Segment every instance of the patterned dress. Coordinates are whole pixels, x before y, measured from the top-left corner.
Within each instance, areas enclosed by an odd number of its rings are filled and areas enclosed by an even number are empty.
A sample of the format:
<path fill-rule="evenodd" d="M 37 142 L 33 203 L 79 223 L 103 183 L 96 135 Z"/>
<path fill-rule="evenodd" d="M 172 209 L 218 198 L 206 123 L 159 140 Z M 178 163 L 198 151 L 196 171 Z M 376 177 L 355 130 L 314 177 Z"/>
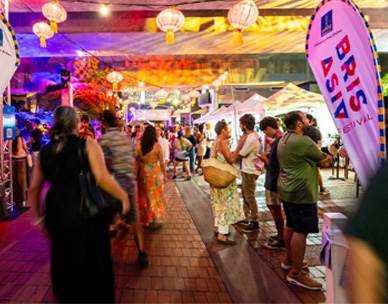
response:
<path fill-rule="evenodd" d="M 210 187 L 211 201 L 213 212 L 214 217 L 219 218 L 219 226 L 226 226 L 237 222 L 245 218 L 241 203 L 240 202 L 237 186 L 236 180 L 234 180 L 228 187 L 224 188 L 220 188 Z M 218 145 L 216 144 L 214 147 L 215 151 L 213 151 L 217 160 L 221 162 L 226 164 L 227 162 L 223 154 L 217 150 Z"/>
<path fill-rule="evenodd" d="M 164 198 L 163 189 L 163 175 L 158 164 L 160 147 L 159 143 L 155 143 L 152 150 L 144 156 L 142 154 L 141 147 L 138 143 L 136 150 L 136 158 L 138 162 L 138 178 L 137 182 L 138 190 L 138 200 L 141 224 L 145 225 L 154 221 L 154 218 L 158 219 L 163 216 L 168 208 L 166 199 Z"/>

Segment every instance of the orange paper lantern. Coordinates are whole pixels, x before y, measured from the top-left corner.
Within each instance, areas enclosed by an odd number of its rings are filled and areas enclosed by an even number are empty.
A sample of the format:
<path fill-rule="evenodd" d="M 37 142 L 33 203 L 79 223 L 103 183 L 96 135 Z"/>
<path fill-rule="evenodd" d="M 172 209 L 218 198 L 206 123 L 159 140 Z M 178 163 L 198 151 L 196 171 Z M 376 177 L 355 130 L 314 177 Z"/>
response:
<path fill-rule="evenodd" d="M 67 18 L 67 13 L 65 9 L 55 0 L 52 1 L 52 2 L 44 4 L 42 7 L 42 12 L 45 17 L 50 20 L 50 22 L 51 28 L 54 33 L 58 33 L 57 27 L 57 23 L 59 23 L 64 22 Z"/>
<path fill-rule="evenodd" d="M 258 10 L 255 3 L 250 0 L 245 0 L 236 4 L 229 10 L 228 14 L 228 18 L 229 22 L 233 25 L 235 29 L 234 34 L 234 43 L 243 43 L 242 30 L 247 28 L 257 21 L 259 14 Z"/>
<path fill-rule="evenodd" d="M 123 78 L 122 74 L 116 71 L 113 71 L 107 75 L 107 80 L 113 84 L 113 90 L 118 90 L 118 83 L 122 81 L 123 79 Z"/>
<path fill-rule="evenodd" d="M 33 27 L 33 31 L 40 39 L 40 46 L 45 48 L 46 46 L 46 39 L 53 37 L 54 33 L 51 29 L 51 27 L 44 21 L 41 22 L 35 23 Z"/>
<path fill-rule="evenodd" d="M 171 7 L 162 11 L 157 15 L 156 20 L 158 28 L 163 31 L 167 33 L 166 38 L 166 44 L 170 44 L 174 43 L 174 32 L 178 31 L 179 30 L 183 27 L 185 20 L 185 18 L 182 12 L 172 7 Z"/>

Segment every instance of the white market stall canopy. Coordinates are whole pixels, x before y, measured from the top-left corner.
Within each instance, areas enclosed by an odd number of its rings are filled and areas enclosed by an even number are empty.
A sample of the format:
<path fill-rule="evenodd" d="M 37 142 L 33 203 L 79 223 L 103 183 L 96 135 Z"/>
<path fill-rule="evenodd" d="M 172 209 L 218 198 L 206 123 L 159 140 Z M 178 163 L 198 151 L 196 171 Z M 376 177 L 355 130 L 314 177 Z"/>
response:
<path fill-rule="evenodd" d="M 238 106 L 236 110 L 238 115 L 243 115 L 248 113 L 253 114 L 259 113 L 263 113 L 263 103 L 265 103 L 266 98 L 262 96 L 255 93 L 248 99 Z"/>
<path fill-rule="evenodd" d="M 214 113 L 216 114 L 212 115 L 212 120 L 219 120 L 226 117 L 234 117 L 236 114 L 237 107 L 242 104 L 238 101 L 235 102 L 235 103 L 227 108 L 228 109 L 219 113 Z"/>
<path fill-rule="evenodd" d="M 195 120 L 194 121 L 195 124 L 206 122 L 213 119 L 213 115 L 214 116 L 227 110 L 228 108 L 224 106 L 223 106 L 218 109 L 214 110 L 206 115 L 203 116 Z"/>
<path fill-rule="evenodd" d="M 311 92 L 298 87 L 291 83 L 264 101 L 264 108 L 271 111 L 278 110 L 282 110 L 304 108 L 312 108 L 325 107 L 326 105 L 322 95 Z"/>

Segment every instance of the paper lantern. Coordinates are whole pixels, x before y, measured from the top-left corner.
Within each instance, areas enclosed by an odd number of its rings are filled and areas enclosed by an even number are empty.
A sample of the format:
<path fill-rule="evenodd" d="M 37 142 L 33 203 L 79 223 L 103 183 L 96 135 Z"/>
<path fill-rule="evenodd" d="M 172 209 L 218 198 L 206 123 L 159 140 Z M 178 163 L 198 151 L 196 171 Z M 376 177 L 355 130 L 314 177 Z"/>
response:
<path fill-rule="evenodd" d="M 219 81 L 220 80 L 222 84 L 225 84 L 225 82 L 227 79 L 227 75 L 223 74 L 219 77 Z"/>
<path fill-rule="evenodd" d="M 152 109 L 153 111 L 156 107 L 158 105 L 154 102 L 151 102 L 150 105 L 150 106 Z"/>
<path fill-rule="evenodd" d="M 52 1 L 52 2 L 44 4 L 42 7 L 42 12 L 45 17 L 50 20 L 51 29 L 54 33 L 58 33 L 57 27 L 57 23 L 59 23 L 64 22 L 67 18 L 67 13 L 65 9 L 55 0 Z"/>
<path fill-rule="evenodd" d="M 218 93 L 219 90 L 219 86 L 222 84 L 220 80 L 218 79 L 216 80 L 211 84 L 215 87 L 215 88 Z"/>
<path fill-rule="evenodd" d="M 166 36 L 166 44 L 170 44 L 174 43 L 174 32 L 178 31 L 179 30 L 183 27 L 185 20 L 185 18 L 183 14 L 180 10 L 175 9 L 174 7 L 170 7 L 170 8 L 165 9 L 158 14 L 156 18 L 157 25 L 159 29 L 167 33 Z"/>
<path fill-rule="evenodd" d="M 185 94 L 182 96 L 182 100 L 186 103 L 192 98 L 188 95 L 190 94 Z"/>
<path fill-rule="evenodd" d="M 114 72 L 110 72 L 107 76 L 107 80 L 113 84 L 113 90 L 118 90 L 118 83 L 122 81 L 123 79 L 123 78 L 122 74 L 116 71 L 112 71 Z"/>
<path fill-rule="evenodd" d="M 33 27 L 33 31 L 40 39 L 40 46 L 45 48 L 46 46 L 46 39 L 53 37 L 54 33 L 51 29 L 51 27 L 44 21 L 41 22 L 35 23 Z"/>
<path fill-rule="evenodd" d="M 245 0 L 236 4 L 229 10 L 228 14 L 228 18 L 229 22 L 235 27 L 234 34 L 234 39 L 233 37 L 235 43 L 243 43 L 242 30 L 247 28 L 257 21 L 259 14 L 258 10 L 255 3 L 250 0 Z"/>
<path fill-rule="evenodd" d="M 194 106 L 195 104 L 196 99 L 200 94 L 197 90 L 193 90 L 189 92 L 189 96 L 190 96 L 192 100 L 191 104 Z"/>
<path fill-rule="evenodd" d="M 162 89 L 161 89 L 159 90 L 155 93 L 155 98 L 156 96 L 159 100 L 160 98 L 160 103 L 163 104 L 166 102 L 164 101 L 167 96 L 168 96 L 168 92 L 166 90 Z"/>

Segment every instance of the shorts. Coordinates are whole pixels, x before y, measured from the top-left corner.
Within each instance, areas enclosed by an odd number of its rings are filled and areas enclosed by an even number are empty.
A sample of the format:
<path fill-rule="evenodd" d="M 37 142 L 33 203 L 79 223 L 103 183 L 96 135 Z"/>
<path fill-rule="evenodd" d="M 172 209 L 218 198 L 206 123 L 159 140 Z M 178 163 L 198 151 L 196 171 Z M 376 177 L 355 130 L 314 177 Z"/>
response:
<path fill-rule="evenodd" d="M 139 215 L 138 204 L 137 195 L 135 194 L 128 194 L 130 205 L 130 211 L 122 217 L 125 221 L 128 225 L 129 224 L 139 221 Z"/>
<path fill-rule="evenodd" d="M 184 162 L 189 160 L 188 159 L 184 159 L 176 158 L 175 156 L 174 161 L 180 162 Z"/>
<path fill-rule="evenodd" d="M 295 232 L 303 234 L 314 233 L 319 233 L 318 222 L 318 214 L 317 203 L 307 204 L 299 204 L 289 203 L 282 201 L 284 211 L 286 215 L 286 226 L 293 229 Z"/>
<path fill-rule="evenodd" d="M 281 201 L 279 196 L 277 192 L 266 190 L 265 191 L 266 205 L 269 206 L 273 205 L 275 206 L 279 206 L 281 205 Z"/>

